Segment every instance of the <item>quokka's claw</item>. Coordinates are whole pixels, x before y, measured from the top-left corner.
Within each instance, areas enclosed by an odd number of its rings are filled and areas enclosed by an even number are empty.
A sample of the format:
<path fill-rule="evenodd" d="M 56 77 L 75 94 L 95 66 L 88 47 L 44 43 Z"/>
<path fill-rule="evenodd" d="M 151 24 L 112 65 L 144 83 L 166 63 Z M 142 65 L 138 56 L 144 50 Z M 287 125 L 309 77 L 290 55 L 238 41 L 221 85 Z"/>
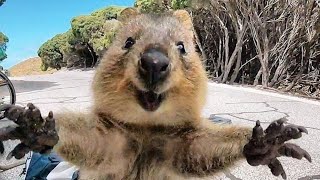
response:
<path fill-rule="evenodd" d="M 277 176 L 281 175 L 283 179 L 287 179 L 287 177 L 282 165 L 278 159 L 276 158 L 274 158 L 270 163 L 268 166 L 270 169 L 273 175 Z"/>
<path fill-rule="evenodd" d="M 302 158 L 306 158 L 309 162 L 313 162 L 312 161 L 310 154 L 307 151 L 303 149 L 299 146 L 295 144 L 290 143 L 286 143 L 280 148 L 278 152 L 282 155 L 295 158 L 301 160 Z"/>
<path fill-rule="evenodd" d="M 28 103 L 27 106 L 30 110 L 32 110 L 36 108 L 33 103 Z"/>
<path fill-rule="evenodd" d="M 13 126 L 9 126 L 4 128 L 0 128 L 0 141 L 3 141 L 11 139 L 18 139 L 22 142 L 16 146 L 9 154 L 7 158 L 9 159 L 13 157 L 20 159 L 26 155 L 29 151 L 33 151 L 43 153 L 47 153 L 58 143 L 59 137 L 56 131 L 55 126 L 55 120 L 53 116 L 53 112 L 51 110 L 45 120 L 42 118 L 40 110 L 35 106 L 31 103 L 29 103 L 26 108 L 18 106 L 12 105 L 4 105 L 0 106 L 1 111 L 4 111 L 4 116 L 16 123 L 17 125 Z"/>
<path fill-rule="evenodd" d="M 283 130 L 284 124 L 287 120 L 288 119 L 282 118 L 281 119 L 274 121 L 269 125 L 265 131 L 266 137 L 268 139 L 276 137 L 280 135 L 282 130 Z"/>
<path fill-rule="evenodd" d="M 296 139 L 301 137 L 303 133 L 308 133 L 307 129 L 304 127 L 291 124 L 287 125 L 284 124 L 287 120 L 283 118 L 272 122 L 264 132 L 265 133 L 261 133 L 263 130 L 261 126 L 259 121 L 257 121 L 256 125 L 253 129 L 252 135 L 252 139 L 244 147 L 243 152 L 246 158 L 248 163 L 253 166 L 262 165 L 268 165 L 273 175 L 277 176 L 281 175 L 285 179 L 287 178 L 286 174 L 280 162 L 277 158 L 281 156 L 286 156 L 298 159 L 306 158 L 311 163 L 311 157 L 309 153 L 297 145 L 285 142 L 292 139 Z"/>
<path fill-rule="evenodd" d="M 308 133 L 307 129 L 301 126 L 294 125 L 290 124 L 291 125 L 284 126 L 280 136 L 278 137 L 279 143 L 283 143 L 289 140 L 293 139 L 297 139 L 301 137 L 302 137 L 302 133 L 306 133 L 306 134 Z"/>
<path fill-rule="evenodd" d="M 4 105 L 0 105 L 0 111 L 4 111 L 9 109 L 11 107 L 15 105 L 7 104 L 2 104 Z"/>
<path fill-rule="evenodd" d="M 53 117 L 53 112 L 51 110 L 48 115 L 48 118 L 52 119 Z"/>
<path fill-rule="evenodd" d="M 256 121 L 256 125 L 253 129 L 252 136 L 253 139 L 258 140 L 264 136 L 264 132 L 262 126 L 261 128 L 260 121 L 258 120 Z"/>
<path fill-rule="evenodd" d="M 1 105 L 0 107 L 0 111 L 4 111 L 4 118 L 6 118 L 13 121 L 16 121 L 20 116 L 22 114 L 24 110 L 24 108 L 19 106 L 14 105 L 10 105 L 6 104 L 5 105 Z"/>
<path fill-rule="evenodd" d="M 27 154 L 30 150 L 30 148 L 26 145 L 23 143 L 18 144 L 9 154 L 8 153 L 7 159 L 12 159 L 10 158 L 15 157 L 16 159 L 20 159 L 24 157 L 26 153 Z"/>

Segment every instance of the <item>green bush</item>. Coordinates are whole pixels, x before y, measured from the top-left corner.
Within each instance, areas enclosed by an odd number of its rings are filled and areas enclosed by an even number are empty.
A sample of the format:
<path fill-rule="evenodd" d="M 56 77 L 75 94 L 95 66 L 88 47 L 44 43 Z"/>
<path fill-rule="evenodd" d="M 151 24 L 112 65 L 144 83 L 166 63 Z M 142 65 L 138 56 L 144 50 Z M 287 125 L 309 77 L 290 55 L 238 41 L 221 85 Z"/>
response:
<path fill-rule="evenodd" d="M 152 12 L 153 13 L 160 13 L 165 11 L 166 10 L 167 10 L 166 6 L 161 2 L 163 1 L 155 0 L 136 0 L 134 6 L 138 8 L 141 12 L 146 13 Z"/>
<path fill-rule="evenodd" d="M 0 0 L 0 6 L 2 6 L 6 0 Z"/>
<path fill-rule="evenodd" d="M 100 18 L 95 16 L 87 15 L 89 16 L 79 16 L 75 18 L 72 19 L 71 24 L 71 28 L 73 33 L 75 37 L 84 42 L 88 42 L 93 36 L 97 36 L 102 35 L 103 21 L 104 20 Z"/>
<path fill-rule="evenodd" d="M 172 0 L 171 3 L 171 7 L 174 9 L 181 9 L 186 8 L 191 6 L 191 0 Z"/>
<path fill-rule="evenodd" d="M 43 63 L 41 69 L 45 70 L 49 67 L 57 69 L 69 65 L 67 66 L 73 67 L 76 61 L 78 64 L 74 66 L 90 64 L 90 66 L 94 65 L 101 53 L 104 49 L 108 48 L 112 41 L 120 25 L 120 21 L 116 20 L 120 13 L 125 7 L 110 6 L 96 11 L 89 15 L 84 15 L 75 17 L 71 21 L 71 29 L 64 33 L 60 34 L 49 40 L 40 47 L 38 54 L 41 58 Z M 84 61 L 84 63 L 79 63 L 79 60 Z"/>
<path fill-rule="evenodd" d="M 67 33 L 62 33 L 64 34 L 59 34 L 55 36 L 51 39 L 46 42 L 39 48 L 38 52 L 38 56 L 41 57 L 42 61 L 42 64 L 41 69 L 43 70 L 47 70 L 48 66 L 49 67 L 57 69 L 61 69 L 61 67 L 64 67 L 66 63 L 64 62 L 63 61 L 63 49 L 66 49 L 67 43 Z"/>
<path fill-rule="evenodd" d="M 189 7 L 191 4 L 191 0 L 171 0 L 167 1 L 161 0 L 136 0 L 134 6 L 138 8 L 141 12 L 145 12 L 160 13 L 170 9 L 175 9 L 173 10 L 180 9 L 181 9 Z"/>
<path fill-rule="evenodd" d="M 4 34 L 1 32 L 0 33 L 0 62 L 7 58 L 6 50 L 7 44 L 9 41 L 8 37 Z"/>
<path fill-rule="evenodd" d="M 93 16 L 99 17 L 105 20 L 116 19 L 123 9 L 125 9 L 125 7 L 113 6 L 109 6 L 111 7 L 104 8 L 96 11 L 91 14 Z"/>
<path fill-rule="evenodd" d="M 0 33 L 0 44 L 9 42 L 9 40 L 7 36 L 1 32 Z"/>

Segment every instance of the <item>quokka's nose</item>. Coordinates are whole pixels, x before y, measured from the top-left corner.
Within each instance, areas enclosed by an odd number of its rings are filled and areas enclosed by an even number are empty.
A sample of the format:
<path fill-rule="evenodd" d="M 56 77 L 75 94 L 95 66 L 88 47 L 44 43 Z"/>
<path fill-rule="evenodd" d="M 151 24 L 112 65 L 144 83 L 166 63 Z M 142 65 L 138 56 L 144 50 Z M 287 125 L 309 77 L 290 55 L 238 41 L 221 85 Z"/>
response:
<path fill-rule="evenodd" d="M 156 49 L 149 49 L 142 54 L 139 66 L 139 72 L 141 76 L 145 81 L 146 84 L 151 87 L 164 80 L 167 76 L 169 72 L 169 58 L 162 52 Z"/>

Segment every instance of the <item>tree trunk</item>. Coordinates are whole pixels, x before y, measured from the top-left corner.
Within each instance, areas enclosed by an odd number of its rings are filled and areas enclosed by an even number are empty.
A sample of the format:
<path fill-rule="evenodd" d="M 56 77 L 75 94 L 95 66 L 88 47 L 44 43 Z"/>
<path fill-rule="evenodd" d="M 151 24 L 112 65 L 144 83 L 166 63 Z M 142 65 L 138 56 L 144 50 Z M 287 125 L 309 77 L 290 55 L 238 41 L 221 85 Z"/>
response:
<path fill-rule="evenodd" d="M 262 72 L 262 68 L 260 68 L 260 69 L 256 75 L 254 82 L 254 86 L 257 86 L 259 83 L 259 79 L 261 78 Z"/>
<path fill-rule="evenodd" d="M 230 84 L 233 84 L 235 81 L 239 73 L 241 61 L 242 47 L 242 45 L 238 53 L 237 60 L 235 68 L 231 77 Z"/>

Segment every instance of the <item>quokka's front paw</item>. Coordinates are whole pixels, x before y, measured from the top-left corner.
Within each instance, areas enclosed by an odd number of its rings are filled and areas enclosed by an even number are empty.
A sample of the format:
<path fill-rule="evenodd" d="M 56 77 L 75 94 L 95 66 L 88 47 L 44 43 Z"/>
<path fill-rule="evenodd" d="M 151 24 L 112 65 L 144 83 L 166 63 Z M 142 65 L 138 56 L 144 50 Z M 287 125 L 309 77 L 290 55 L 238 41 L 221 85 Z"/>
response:
<path fill-rule="evenodd" d="M 44 120 L 41 115 L 40 110 L 31 103 L 29 103 L 26 108 L 24 107 L 13 105 L 0 105 L 0 111 L 4 113 L 4 117 L 14 122 L 16 125 L 3 128 L 0 129 L 0 140 L 3 141 L 17 139 L 21 141 L 9 154 L 7 158 L 15 157 L 15 158 L 19 159 L 25 156 L 29 151 L 33 151 L 43 153 L 50 151 L 57 143 L 59 139 L 58 135 L 55 128 L 55 120 L 53 117 L 53 113 L 50 111 L 48 115 Z"/>
<path fill-rule="evenodd" d="M 296 139 L 301 137 L 303 133 L 308 133 L 307 129 L 301 126 L 291 125 L 283 125 L 287 121 L 284 117 L 271 123 L 265 131 L 261 126 L 259 121 L 256 122 L 256 125 L 253 129 L 252 136 L 251 140 L 244 147 L 243 152 L 246 158 L 248 163 L 253 166 L 262 165 L 268 165 L 273 175 L 277 176 L 281 175 L 286 180 L 286 174 L 280 162 L 276 157 L 285 156 L 292 157 L 298 159 L 306 158 L 311 163 L 311 158 L 308 152 L 303 149 L 297 145 L 285 142 L 292 139 Z"/>

